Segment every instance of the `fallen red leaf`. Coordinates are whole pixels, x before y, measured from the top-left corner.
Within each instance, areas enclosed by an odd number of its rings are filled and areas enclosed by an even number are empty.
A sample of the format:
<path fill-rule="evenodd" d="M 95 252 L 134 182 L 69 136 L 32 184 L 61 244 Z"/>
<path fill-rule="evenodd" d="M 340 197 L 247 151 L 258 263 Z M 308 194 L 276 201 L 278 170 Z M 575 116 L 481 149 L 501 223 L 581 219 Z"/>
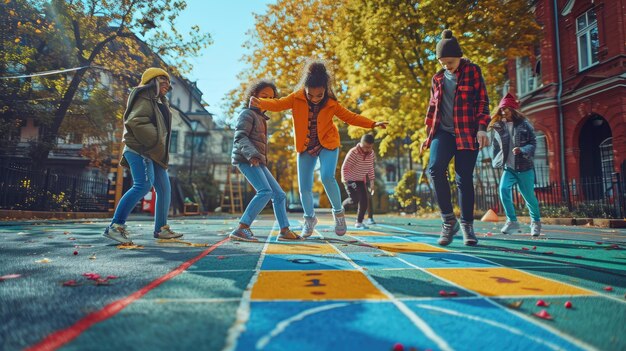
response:
<path fill-rule="evenodd" d="M 570 301 L 566 301 L 564 305 L 565 307 L 565 308 L 569 309 L 572 308 L 573 305 L 572 304 Z"/>
<path fill-rule="evenodd" d="M 118 277 L 119 276 L 112 275 L 108 275 L 106 279 L 117 279 Z"/>
<path fill-rule="evenodd" d="M 440 290 L 439 293 L 440 296 L 447 296 L 448 294 L 446 291 L 442 290 Z"/>
<path fill-rule="evenodd" d="M 611 286 L 607 286 L 603 288 L 605 289 L 603 290 L 608 291 L 613 291 L 613 288 Z"/>
<path fill-rule="evenodd" d="M 526 250 L 524 251 L 530 250 L 528 248 L 524 247 L 522 247 L 522 250 Z"/>
<path fill-rule="evenodd" d="M 534 313 L 534 315 L 540 318 L 550 320 L 552 319 L 552 316 L 545 310 L 541 310 L 540 312 L 536 313 Z"/>
<path fill-rule="evenodd" d="M 69 286 L 73 287 L 78 285 L 76 281 L 74 280 L 69 280 L 65 282 L 64 281 L 63 286 Z"/>
<path fill-rule="evenodd" d="M 549 306 L 549 304 L 543 300 L 539 300 L 536 302 L 536 306 L 543 307 Z"/>
<path fill-rule="evenodd" d="M 546 251 L 548 252 L 544 252 L 544 254 L 551 255 L 555 253 L 552 251 Z"/>
<path fill-rule="evenodd" d="M 73 254 L 74 255 L 78 255 L 78 251 L 74 251 Z"/>

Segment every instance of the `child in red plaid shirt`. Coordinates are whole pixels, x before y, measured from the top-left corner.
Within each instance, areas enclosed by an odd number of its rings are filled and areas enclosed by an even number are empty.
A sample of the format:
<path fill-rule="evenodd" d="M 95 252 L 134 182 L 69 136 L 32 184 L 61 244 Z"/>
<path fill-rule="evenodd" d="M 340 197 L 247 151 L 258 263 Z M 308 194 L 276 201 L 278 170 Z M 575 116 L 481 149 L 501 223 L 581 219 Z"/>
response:
<path fill-rule="evenodd" d="M 462 229 L 465 245 L 473 246 L 478 243 L 473 227 L 474 189 L 473 184 L 473 173 L 479 149 L 490 144 L 486 130 L 490 120 L 488 96 L 480 68 L 464 57 L 460 46 L 450 30 L 445 30 L 436 48 L 436 56 L 443 68 L 432 77 L 431 97 L 425 122 L 428 136 L 422 145 L 422 150 L 430 147 L 430 156 L 428 170 L 434 186 L 435 193 L 443 221 L 441 234 L 438 243 L 443 246 L 449 245 L 458 231 Z M 454 159 L 459 202 L 461 210 L 461 224 L 456 220 L 451 201 L 451 192 L 448 180 L 447 171 L 452 157 Z"/>

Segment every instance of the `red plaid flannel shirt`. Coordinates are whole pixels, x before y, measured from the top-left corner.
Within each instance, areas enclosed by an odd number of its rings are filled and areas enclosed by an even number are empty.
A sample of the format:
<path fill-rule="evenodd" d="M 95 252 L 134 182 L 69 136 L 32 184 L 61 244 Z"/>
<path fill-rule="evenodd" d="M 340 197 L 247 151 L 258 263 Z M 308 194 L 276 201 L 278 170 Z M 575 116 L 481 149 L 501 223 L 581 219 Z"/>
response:
<path fill-rule="evenodd" d="M 478 131 L 485 131 L 490 121 L 488 96 L 481 70 L 478 65 L 472 63 L 466 59 L 462 59 L 456 72 L 457 78 L 457 85 L 455 97 L 453 114 L 456 145 L 458 150 L 465 149 L 478 150 L 478 143 L 476 138 Z M 429 131 L 426 143 L 428 147 L 440 124 L 441 104 L 443 97 L 443 88 L 444 72 L 442 68 L 432 79 L 430 101 L 425 121 Z"/>

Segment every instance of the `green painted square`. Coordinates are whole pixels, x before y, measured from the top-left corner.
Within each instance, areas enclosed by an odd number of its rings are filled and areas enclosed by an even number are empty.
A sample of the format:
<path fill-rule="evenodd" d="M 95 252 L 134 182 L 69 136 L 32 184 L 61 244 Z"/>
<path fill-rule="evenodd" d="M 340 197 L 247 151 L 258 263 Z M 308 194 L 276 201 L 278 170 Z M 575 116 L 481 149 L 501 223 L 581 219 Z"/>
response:
<path fill-rule="evenodd" d="M 238 272 L 185 272 L 166 282 L 156 288 L 144 296 L 145 299 L 196 299 L 219 298 L 237 298 L 241 297 L 254 273 L 253 271 L 242 271 Z"/>
<path fill-rule="evenodd" d="M 207 255 L 187 269 L 188 272 L 203 271 L 213 271 L 236 270 L 254 270 L 259 260 L 260 256 L 259 254 L 231 255 L 218 255 L 211 253 L 213 254 Z"/>
<path fill-rule="evenodd" d="M 456 286 L 451 285 L 435 277 L 420 270 L 414 269 L 401 269 L 397 270 L 369 270 L 366 272 L 387 290 L 396 297 L 400 298 L 423 297 L 442 297 L 439 293 L 442 289 L 447 292 L 454 291 L 460 296 L 476 296 L 460 289 Z"/>
<path fill-rule="evenodd" d="M 224 348 L 228 330 L 235 321 L 237 309 L 239 305 L 238 301 L 213 303 L 187 303 L 173 302 L 163 303 L 138 300 L 113 317 L 93 326 L 60 350 L 89 350 L 93 351 L 108 350 L 220 350 Z"/>
<path fill-rule="evenodd" d="M 624 338 L 624 327 L 626 323 L 626 304 L 621 302 L 598 296 L 587 296 L 589 297 L 553 298 L 542 299 L 551 305 L 547 307 L 536 307 L 536 298 L 514 299 L 493 299 L 506 307 L 515 302 L 523 301 L 522 305 L 516 310 L 542 323 L 559 330 L 601 350 L 626 350 L 626 338 Z M 532 315 L 544 309 L 551 315 L 553 319 L 547 320 L 538 318 Z M 573 307 L 569 309 L 564 307 L 565 301 L 570 301 Z M 599 313 L 599 311 L 610 311 L 610 313 Z"/>

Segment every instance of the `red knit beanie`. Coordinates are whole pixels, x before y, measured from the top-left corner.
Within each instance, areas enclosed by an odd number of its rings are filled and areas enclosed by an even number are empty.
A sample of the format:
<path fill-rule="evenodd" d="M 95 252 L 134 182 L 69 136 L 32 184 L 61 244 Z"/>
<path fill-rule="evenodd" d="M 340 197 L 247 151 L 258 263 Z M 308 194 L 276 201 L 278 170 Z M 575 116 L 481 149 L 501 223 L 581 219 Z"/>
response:
<path fill-rule="evenodd" d="M 508 94 L 504 97 L 503 97 L 499 104 L 498 108 L 508 107 L 516 110 L 520 107 L 519 103 L 513 94 L 509 93 L 506 93 Z"/>

